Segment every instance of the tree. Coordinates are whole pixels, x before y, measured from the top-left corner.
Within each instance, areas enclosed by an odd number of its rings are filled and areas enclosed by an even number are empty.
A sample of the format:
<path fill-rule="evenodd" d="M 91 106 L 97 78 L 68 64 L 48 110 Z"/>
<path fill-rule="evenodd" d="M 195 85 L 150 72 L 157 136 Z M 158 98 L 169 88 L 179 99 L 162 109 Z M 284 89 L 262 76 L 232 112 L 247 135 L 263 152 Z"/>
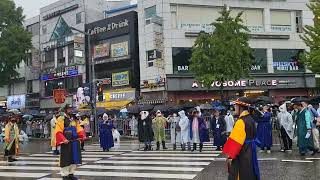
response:
<path fill-rule="evenodd" d="M 314 26 L 308 25 L 307 24 L 304 28 L 304 35 L 300 36 L 304 41 L 309 48 L 310 48 L 310 52 L 305 52 L 302 58 L 302 61 L 306 66 L 309 69 L 314 73 L 320 73 L 320 0 L 314 0 L 309 4 L 307 5 L 314 15 Z"/>
<path fill-rule="evenodd" d="M 213 32 L 209 33 L 201 32 L 195 42 L 193 49 L 190 68 L 195 74 L 196 79 L 209 89 L 214 81 L 222 84 L 227 81 L 236 81 L 242 78 L 248 77 L 250 72 L 251 66 L 253 62 L 252 50 L 249 46 L 248 42 L 249 38 L 247 27 L 242 24 L 243 22 L 241 18 L 242 13 L 239 13 L 234 19 L 231 15 L 231 11 L 224 7 L 220 13 L 221 15 L 216 21 L 211 24 L 215 29 Z M 223 85 L 220 86 L 221 92 L 221 101 L 223 98 Z"/>
<path fill-rule="evenodd" d="M 31 40 L 31 34 L 25 30 L 22 23 L 25 17 L 22 14 L 24 10 L 20 7 L 17 8 L 12 0 L 1 0 L 0 3 L 0 75 L 0 87 L 9 84 L 13 80 L 19 76 L 17 69 L 22 60 L 26 60 L 27 56 L 26 52 L 32 47 Z"/>

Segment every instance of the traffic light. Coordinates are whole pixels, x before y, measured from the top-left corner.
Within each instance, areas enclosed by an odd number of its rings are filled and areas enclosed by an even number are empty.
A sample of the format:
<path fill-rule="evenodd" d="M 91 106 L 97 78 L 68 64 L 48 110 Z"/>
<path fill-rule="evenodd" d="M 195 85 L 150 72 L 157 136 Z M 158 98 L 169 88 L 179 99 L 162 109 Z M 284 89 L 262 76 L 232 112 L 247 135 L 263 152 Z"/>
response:
<path fill-rule="evenodd" d="M 97 85 L 98 100 L 99 102 L 103 102 L 104 98 L 102 97 L 104 96 L 103 93 L 103 86 L 102 82 L 98 82 Z"/>

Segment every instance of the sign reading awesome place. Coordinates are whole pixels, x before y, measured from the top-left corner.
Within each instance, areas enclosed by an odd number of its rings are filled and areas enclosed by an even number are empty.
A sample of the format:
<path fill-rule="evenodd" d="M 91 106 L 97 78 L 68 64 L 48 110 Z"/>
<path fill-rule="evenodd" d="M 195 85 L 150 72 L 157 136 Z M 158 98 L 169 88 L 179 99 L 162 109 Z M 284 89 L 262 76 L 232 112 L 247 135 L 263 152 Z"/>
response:
<path fill-rule="evenodd" d="M 238 81 L 228 81 L 223 83 L 217 82 L 219 81 L 214 81 L 211 85 L 211 87 L 222 87 L 220 86 L 227 87 L 246 87 L 251 86 L 249 87 L 256 86 L 256 87 L 263 86 L 277 86 L 279 81 L 275 80 L 240 80 Z M 192 87 L 193 88 L 198 88 L 199 86 L 204 87 L 204 85 L 197 82 L 193 82 Z"/>

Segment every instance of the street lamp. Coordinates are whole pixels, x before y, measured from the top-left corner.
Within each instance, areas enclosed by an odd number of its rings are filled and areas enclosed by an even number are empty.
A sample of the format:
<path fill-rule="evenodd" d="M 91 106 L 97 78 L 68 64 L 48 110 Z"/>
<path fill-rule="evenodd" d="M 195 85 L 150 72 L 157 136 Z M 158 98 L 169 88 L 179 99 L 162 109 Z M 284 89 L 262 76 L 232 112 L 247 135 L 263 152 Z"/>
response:
<path fill-rule="evenodd" d="M 92 107 L 91 114 L 94 118 L 94 133 L 97 134 L 97 130 L 96 113 L 96 96 L 94 78 L 95 80 L 95 71 L 94 64 L 92 60 L 91 51 L 91 34 L 88 33 L 81 30 L 77 29 L 73 27 L 70 27 L 70 29 L 78 32 L 87 36 L 88 45 L 88 49 L 89 67 L 89 82 L 91 86 L 92 93 L 91 96 Z"/>

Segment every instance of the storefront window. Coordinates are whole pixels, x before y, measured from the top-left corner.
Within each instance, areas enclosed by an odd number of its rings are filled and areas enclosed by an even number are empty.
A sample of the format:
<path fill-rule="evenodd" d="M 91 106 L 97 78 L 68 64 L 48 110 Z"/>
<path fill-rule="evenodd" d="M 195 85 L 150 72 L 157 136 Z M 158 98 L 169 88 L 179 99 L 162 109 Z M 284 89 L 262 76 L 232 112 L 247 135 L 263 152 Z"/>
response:
<path fill-rule="evenodd" d="M 50 81 L 46 81 L 45 84 L 45 96 L 48 97 L 53 96 L 53 90 L 56 89 L 63 88 L 61 89 L 66 89 L 68 93 L 75 93 L 78 87 L 82 86 L 82 76 L 79 76 L 75 77 L 67 78 L 63 79 L 59 79 Z"/>
<path fill-rule="evenodd" d="M 304 72 L 305 70 L 304 65 L 300 62 L 300 58 L 301 52 L 302 54 L 304 50 L 298 49 L 273 49 L 273 62 L 274 72 L 277 73 L 299 72 Z"/>
<path fill-rule="evenodd" d="M 269 72 L 267 70 L 267 54 L 266 49 L 253 49 L 254 64 L 252 65 L 251 70 L 252 73 L 265 73 Z"/>
<path fill-rule="evenodd" d="M 190 69 L 189 67 L 192 55 L 192 48 L 175 48 L 175 46 L 172 50 L 173 68 L 174 68 L 173 70 L 174 74 L 186 73 L 190 73 Z"/>

